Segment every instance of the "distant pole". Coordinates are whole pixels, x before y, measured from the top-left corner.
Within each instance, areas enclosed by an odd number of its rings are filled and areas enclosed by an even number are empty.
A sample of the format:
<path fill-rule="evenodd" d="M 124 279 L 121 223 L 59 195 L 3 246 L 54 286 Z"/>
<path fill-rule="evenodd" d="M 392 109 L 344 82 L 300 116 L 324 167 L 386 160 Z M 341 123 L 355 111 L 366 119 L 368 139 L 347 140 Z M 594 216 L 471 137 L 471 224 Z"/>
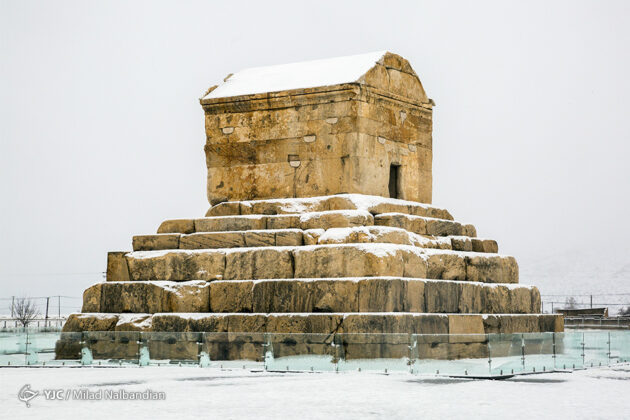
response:
<path fill-rule="evenodd" d="M 594 296 L 590 295 L 590 307 L 592 310 L 593 306 L 593 297 Z"/>
<path fill-rule="evenodd" d="M 12 296 L 11 312 L 11 316 L 13 319 L 14 315 L 14 304 L 15 296 Z"/>
<path fill-rule="evenodd" d="M 553 302 L 552 300 L 551 305 L 551 313 L 553 314 L 554 313 Z"/>
<path fill-rule="evenodd" d="M 544 312 L 544 301 L 541 301 L 541 310 L 543 314 Z"/>
<path fill-rule="evenodd" d="M 57 296 L 58 298 L 58 318 L 61 318 L 60 313 L 60 300 L 61 296 Z"/>
<path fill-rule="evenodd" d="M 46 307 L 45 322 L 45 326 L 46 328 L 48 323 L 48 319 L 49 303 L 50 297 L 47 297 L 46 300 Z"/>

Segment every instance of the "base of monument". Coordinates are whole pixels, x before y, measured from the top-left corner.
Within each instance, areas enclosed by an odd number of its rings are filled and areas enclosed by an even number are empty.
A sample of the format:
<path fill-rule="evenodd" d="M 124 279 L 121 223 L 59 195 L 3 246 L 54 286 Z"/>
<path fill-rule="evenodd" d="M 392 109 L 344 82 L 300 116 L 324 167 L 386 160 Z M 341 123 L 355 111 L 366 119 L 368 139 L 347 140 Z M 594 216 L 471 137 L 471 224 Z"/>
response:
<path fill-rule="evenodd" d="M 488 334 L 563 332 L 563 320 L 562 316 L 537 314 L 519 315 L 482 315 L 385 313 L 259 314 L 227 314 L 205 313 L 183 314 L 93 314 L 72 314 L 64 327 L 64 333 L 56 346 L 56 359 L 80 359 L 83 348 L 89 348 L 94 359 L 133 359 L 138 357 L 140 347 L 144 346 L 152 358 L 174 360 L 198 360 L 203 351 L 212 360 L 262 360 L 270 347 L 276 357 L 307 355 L 320 355 L 346 359 L 397 358 L 409 357 L 411 351 L 420 358 L 451 359 L 489 357 Z M 494 346 L 494 357 L 509 354 L 512 346 Z"/>

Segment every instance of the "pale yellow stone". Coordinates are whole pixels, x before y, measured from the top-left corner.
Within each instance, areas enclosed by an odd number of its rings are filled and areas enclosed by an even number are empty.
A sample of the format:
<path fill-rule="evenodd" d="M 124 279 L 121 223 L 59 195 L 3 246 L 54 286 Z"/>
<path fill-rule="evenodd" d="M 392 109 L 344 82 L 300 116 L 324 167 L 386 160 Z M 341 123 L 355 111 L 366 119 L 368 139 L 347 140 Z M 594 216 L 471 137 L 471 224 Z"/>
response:
<path fill-rule="evenodd" d="M 108 252 L 107 259 L 106 277 L 107 281 L 130 281 L 130 274 L 126 258 L 125 259 L 126 252 Z"/>
<path fill-rule="evenodd" d="M 225 267 L 225 254 L 220 251 L 173 251 L 169 252 L 159 251 L 154 252 L 146 251 L 141 254 L 135 253 L 126 254 L 131 280 L 169 280 L 176 281 L 199 280 L 214 280 L 223 278 Z"/>
<path fill-rule="evenodd" d="M 496 241 L 488 239 L 483 239 L 471 238 L 472 247 L 472 251 L 476 252 L 491 253 L 498 253 L 498 245 Z"/>
<path fill-rule="evenodd" d="M 225 266 L 224 279 L 229 280 L 288 278 L 293 278 L 293 266 L 290 251 L 270 248 L 246 250 L 246 249 L 227 253 L 225 260 Z"/>
<path fill-rule="evenodd" d="M 470 281 L 477 281 L 491 283 L 518 283 L 518 266 L 514 257 L 494 255 L 484 256 L 466 256 L 466 279 Z"/>
<path fill-rule="evenodd" d="M 178 249 L 179 247 L 180 233 L 174 233 L 172 234 L 141 235 L 133 236 L 133 251 L 157 250 L 172 249 Z"/>
<path fill-rule="evenodd" d="M 213 312 L 226 312 L 230 313 L 243 312 L 252 312 L 253 304 L 253 281 L 215 281 L 210 283 L 210 310 Z"/>
<path fill-rule="evenodd" d="M 174 220 L 167 220 L 162 223 L 158 229 L 157 234 L 169 233 L 180 233 L 187 234 L 195 232 L 195 223 L 193 219 L 178 219 Z"/>

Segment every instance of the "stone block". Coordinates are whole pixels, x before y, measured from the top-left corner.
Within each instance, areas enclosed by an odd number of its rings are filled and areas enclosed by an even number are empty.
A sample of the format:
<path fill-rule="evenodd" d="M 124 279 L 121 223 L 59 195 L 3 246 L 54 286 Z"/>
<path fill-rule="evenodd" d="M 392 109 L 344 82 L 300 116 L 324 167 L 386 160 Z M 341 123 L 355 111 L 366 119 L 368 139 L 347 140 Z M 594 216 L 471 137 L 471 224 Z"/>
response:
<path fill-rule="evenodd" d="M 383 279 L 366 279 L 358 281 L 358 312 L 401 312 L 405 311 L 406 295 L 406 281 L 399 279 L 394 279 L 387 278 Z"/>
<path fill-rule="evenodd" d="M 179 249 L 179 241 L 181 234 L 176 233 L 174 234 L 139 235 L 134 236 L 132 242 L 134 251 L 158 250 L 173 249 Z"/>
<path fill-rule="evenodd" d="M 115 327 L 115 331 L 128 331 L 147 332 L 151 331 L 152 327 L 152 314 L 139 314 L 135 313 L 131 314 L 127 313 L 125 314 L 118 314 L 119 318 L 117 323 Z"/>
<path fill-rule="evenodd" d="M 107 281 L 130 281 L 129 267 L 128 269 L 127 259 L 125 258 L 126 252 L 108 252 L 107 259 L 106 277 Z"/>
<path fill-rule="evenodd" d="M 486 312 L 486 308 L 484 306 L 483 293 L 483 289 L 489 287 L 489 286 L 477 283 L 467 282 L 458 282 L 459 292 L 458 313 L 482 313 Z"/>
<path fill-rule="evenodd" d="M 539 328 L 541 332 L 564 332 L 564 316 L 560 315 L 551 314 L 547 315 L 540 314 L 536 315 L 539 323 Z"/>
<path fill-rule="evenodd" d="M 421 313 L 426 312 L 425 295 L 425 286 L 426 282 L 424 280 L 408 279 L 406 281 L 406 292 L 404 298 L 404 302 L 403 306 L 405 312 L 414 312 Z"/>
<path fill-rule="evenodd" d="M 343 211 L 331 211 L 312 213 L 306 213 L 300 216 L 300 223 L 299 227 L 304 230 L 311 229 L 325 229 L 358 226 L 366 226 L 374 224 L 373 216 L 369 213 L 364 211 L 350 210 L 345 210 Z"/>
<path fill-rule="evenodd" d="M 426 311 L 429 313 L 457 313 L 459 310 L 459 303 L 461 290 L 461 286 L 457 282 L 437 281 L 426 281 L 424 288 L 425 299 L 426 303 Z"/>
<path fill-rule="evenodd" d="M 426 223 L 426 219 L 422 217 L 409 215 L 398 213 L 387 213 L 383 214 L 380 214 L 374 217 L 374 225 L 387 226 L 401 228 L 414 233 L 422 235 L 427 235 Z"/>
<path fill-rule="evenodd" d="M 165 285 L 166 291 L 166 303 L 163 312 L 195 313 L 198 312 L 204 313 L 210 310 L 209 301 L 210 303 L 210 283 L 203 281 L 189 281 L 173 284 Z M 134 310 L 133 312 L 138 312 Z"/>
<path fill-rule="evenodd" d="M 466 256 L 466 280 L 473 281 L 491 283 L 518 283 L 518 266 L 515 259 L 509 256 L 491 255 L 485 255 L 481 256 Z"/>
<path fill-rule="evenodd" d="M 118 314 L 88 313 L 75 313 L 69 315 L 62 329 L 63 332 L 103 331 L 113 331 L 118 321 Z"/>
<path fill-rule="evenodd" d="M 247 313 L 253 312 L 253 293 L 254 281 L 233 281 L 215 281 L 210 283 L 210 310 L 213 312 L 236 313 L 240 312 Z"/>
<path fill-rule="evenodd" d="M 484 312 L 492 314 L 502 314 L 509 313 L 510 307 L 510 292 L 507 286 L 498 284 L 492 287 L 484 287 L 482 290 L 482 297 Z"/>
<path fill-rule="evenodd" d="M 255 247 L 276 246 L 276 236 L 277 230 L 268 230 L 262 231 L 247 231 L 243 233 L 244 240 L 245 242 L 244 246 L 251 247 Z"/>
<path fill-rule="evenodd" d="M 225 254 L 221 252 L 208 250 L 198 251 L 190 251 L 181 250 L 177 251 L 145 251 L 126 254 L 131 280 L 170 280 L 174 281 L 203 280 L 209 281 L 223 278 L 225 267 Z"/>
<path fill-rule="evenodd" d="M 267 318 L 266 328 L 266 332 L 273 333 L 295 333 L 329 334 L 338 330 L 343 321 L 343 316 L 338 314 L 312 314 L 269 314 Z"/>
<path fill-rule="evenodd" d="M 385 244 L 362 244 L 360 245 L 325 245 L 303 249 L 297 248 L 293 252 L 295 271 L 295 278 L 348 277 L 382 276 L 409 277 L 426 277 L 426 263 L 422 257 L 406 249 L 396 249 L 397 245 Z"/>
<path fill-rule="evenodd" d="M 191 331 L 189 323 L 190 319 L 186 317 L 181 314 L 165 314 L 162 313 L 153 315 L 152 320 L 152 331 L 157 333 L 158 332 L 182 332 Z"/>
<path fill-rule="evenodd" d="M 448 320 L 448 334 L 463 335 L 463 337 L 449 337 L 449 342 L 454 343 L 469 342 L 473 339 L 468 335 L 477 334 L 484 334 L 483 319 L 481 315 L 449 315 Z M 486 337 L 477 337 L 478 340 L 483 341 Z"/>
<path fill-rule="evenodd" d="M 280 215 L 267 218 L 267 229 L 300 229 L 300 215 L 288 214 L 286 215 Z"/>
<path fill-rule="evenodd" d="M 93 288 L 100 288 L 100 312 L 111 313 L 147 313 L 170 312 L 207 312 L 209 308 L 209 295 L 208 284 L 203 281 L 193 281 L 180 283 L 164 282 L 148 282 L 139 281 L 135 282 L 107 282 L 96 284 Z"/>
<path fill-rule="evenodd" d="M 195 221 L 192 219 L 176 219 L 172 220 L 167 220 L 163 222 L 159 227 L 157 231 L 158 234 L 171 233 L 176 233 L 189 234 L 195 232 Z"/>
<path fill-rule="evenodd" d="M 481 315 L 449 315 L 448 319 L 449 325 L 449 343 L 458 343 L 481 342 L 485 341 L 483 319 Z"/>
<path fill-rule="evenodd" d="M 314 245 L 318 244 L 319 240 L 320 237 L 325 233 L 325 229 L 308 229 L 310 230 L 305 230 L 303 233 L 303 239 L 304 245 Z"/>
<path fill-rule="evenodd" d="M 461 251 L 468 252 L 473 251 L 473 247 L 471 239 L 465 236 L 454 236 L 450 237 L 451 245 L 452 250 L 457 251 Z"/>
<path fill-rule="evenodd" d="M 509 301 L 510 303 L 509 312 L 515 314 L 527 314 L 532 312 L 532 298 L 530 289 L 525 287 L 517 287 L 509 289 Z"/>
<path fill-rule="evenodd" d="M 432 279 L 459 280 L 466 280 L 466 259 L 457 253 L 451 253 L 441 252 L 439 253 L 431 253 L 428 257 L 428 267 L 427 278 Z"/>
<path fill-rule="evenodd" d="M 205 216 L 207 217 L 218 216 L 227 216 L 240 215 L 240 202 L 236 201 L 231 202 L 223 202 L 213 206 L 208 210 Z"/>
<path fill-rule="evenodd" d="M 83 303 L 81 312 L 87 313 L 94 312 L 101 312 L 101 282 L 86 289 L 83 294 Z"/>
<path fill-rule="evenodd" d="M 225 259 L 225 264 L 224 279 L 229 280 L 262 279 L 293 278 L 293 262 L 290 251 L 285 249 L 264 248 L 260 249 L 246 249 L 238 249 L 227 253 Z"/>
<path fill-rule="evenodd" d="M 495 240 L 485 239 L 471 238 L 472 246 L 472 251 L 476 252 L 491 253 L 498 253 L 498 245 Z"/>
<path fill-rule="evenodd" d="M 303 232 L 300 230 L 294 229 L 296 230 L 280 230 L 275 232 L 275 246 L 299 246 L 303 245 Z"/>
<path fill-rule="evenodd" d="M 541 313 L 541 296 L 539 290 L 535 287 L 531 287 L 530 291 L 531 301 L 531 313 L 537 313 L 535 314 Z"/>
<path fill-rule="evenodd" d="M 462 226 L 460 223 L 448 220 L 436 219 L 430 218 L 426 218 L 426 234 L 434 236 L 458 236 L 463 234 Z"/>
<path fill-rule="evenodd" d="M 242 232 L 205 232 L 203 233 L 196 233 L 188 235 L 182 235 L 179 242 L 180 249 L 208 249 L 227 248 L 242 247 L 246 246 L 245 239 L 245 234 Z"/>
<path fill-rule="evenodd" d="M 467 224 L 462 226 L 462 235 L 468 237 L 473 238 L 477 236 L 476 228 L 471 224 Z"/>
<path fill-rule="evenodd" d="M 255 215 L 249 216 L 241 215 L 243 216 L 233 216 L 211 217 L 203 218 L 194 220 L 195 230 L 197 232 L 208 232 L 231 231 L 259 230 L 267 228 L 266 223 L 267 217 Z"/>

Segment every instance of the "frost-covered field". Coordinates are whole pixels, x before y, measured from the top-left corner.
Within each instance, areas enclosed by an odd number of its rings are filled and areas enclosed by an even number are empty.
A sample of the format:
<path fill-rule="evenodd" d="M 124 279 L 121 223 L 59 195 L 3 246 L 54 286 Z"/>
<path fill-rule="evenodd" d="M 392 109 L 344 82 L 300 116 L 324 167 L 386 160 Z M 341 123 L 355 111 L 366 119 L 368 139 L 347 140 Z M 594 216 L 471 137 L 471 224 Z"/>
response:
<path fill-rule="evenodd" d="M 516 377 L 506 380 L 469 380 L 414 376 L 402 373 L 388 375 L 367 373 L 271 373 L 186 367 L 111 368 L 0 368 L 0 404 L 3 419 L 112 419 L 253 418 L 259 419 L 300 418 L 524 418 L 612 418 L 619 419 L 627 417 L 630 412 L 630 365 L 620 367 L 593 369 L 568 373 L 551 373 Z M 119 401 L 46 400 L 41 394 L 43 389 L 69 389 L 144 391 L 148 389 L 166 393 L 165 401 Z M 23 384 L 30 384 L 32 390 L 41 392 L 32 400 L 30 409 L 16 397 Z"/>

